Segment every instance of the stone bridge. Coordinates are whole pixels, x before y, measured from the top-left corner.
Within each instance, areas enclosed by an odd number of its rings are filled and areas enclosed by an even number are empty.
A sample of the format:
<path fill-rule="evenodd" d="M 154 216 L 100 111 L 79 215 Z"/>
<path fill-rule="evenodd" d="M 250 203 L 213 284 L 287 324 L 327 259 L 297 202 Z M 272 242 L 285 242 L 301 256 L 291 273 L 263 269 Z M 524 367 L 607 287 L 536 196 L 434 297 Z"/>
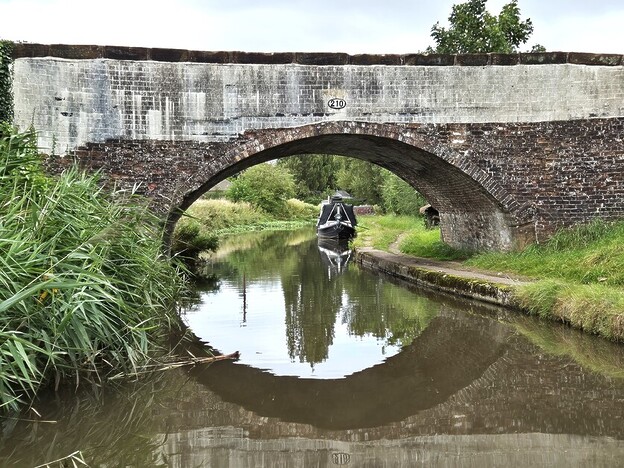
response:
<path fill-rule="evenodd" d="M 442 55 L 349 55 L 337 53 L 276 53 L 212 52 L 96 46 L 17 44 L 14 57 L 15 120 L 21 128 L 34 124 L 51 171 L 75 161 L 89 170 L 101 170 L 105 180 L 123 187 L 139 185 L 166 219 L 170 231 L 183 210 L 219 181 L 257 163 L 298 154 L 325 153 L 359 158 L 385 167 L 411 184 L 440 211 L 442 236 L 447 243 L 462 248 L 508 250 L 547 239 L 556 229 L 601 218 L 609 220 L 624 218 L 624 56 L 571 53 Z"/>

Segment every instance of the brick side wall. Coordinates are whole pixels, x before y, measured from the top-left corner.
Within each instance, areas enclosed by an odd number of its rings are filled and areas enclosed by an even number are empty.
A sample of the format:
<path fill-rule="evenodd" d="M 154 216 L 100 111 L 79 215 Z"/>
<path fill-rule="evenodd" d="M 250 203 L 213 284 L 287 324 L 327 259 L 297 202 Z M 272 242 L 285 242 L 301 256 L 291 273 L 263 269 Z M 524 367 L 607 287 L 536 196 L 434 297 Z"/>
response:
<path fill-rule="evenodd" d="M 245 133 L 233 141 L 206 143 L 191 141 L 117 140 L 89 145 L 74 152 L 74 156 L 84 166 L 93 170 L 102 170 L 108 179 L 123 187 L 140 182 L 146 194 L 153 197 L 159 210 L 165 214 L 177 207 L 186 208 L 203 193 L 224 178 L 256 163 L 295 154 L 329 152 L 364 159 L 387 168 L 411 183 L 441 211 L 443 236 L 450 244 L 470 248 L 509 249 L 546 239 L 558 228 L 589 221 L 594 218 L 617 219 L 624 217 L 624 119 L 589 119 L 582 121 L 512 124 L 374 124 L 358 122 L 328 122 L 295 128 L 261 130 Z M 51 167 L 68 163 L 72 159 L 56 157 L 49 160 Z M 174 212 L 169 215 L 173 224 L 178 218 Z"/>

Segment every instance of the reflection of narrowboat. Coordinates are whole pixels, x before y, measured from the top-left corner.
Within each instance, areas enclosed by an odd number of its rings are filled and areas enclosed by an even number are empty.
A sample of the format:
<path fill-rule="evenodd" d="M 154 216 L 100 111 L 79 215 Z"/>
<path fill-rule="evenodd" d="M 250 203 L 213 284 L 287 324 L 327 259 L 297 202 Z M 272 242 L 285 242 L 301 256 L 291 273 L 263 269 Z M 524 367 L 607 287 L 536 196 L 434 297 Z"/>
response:
<path fill-rule="evenodd" d="M 332 196 L 330 200 L 323 203 L 321 209 L 320 215 L 317 222 L 317 234 L 319 238 L 325 238 L 348 239 L 355 236 L 355 229 L 357 222 L 352 205 L 342 203 L 342 196 Z"/>
<path fill-rule="evenodd" d="M 331 279 L 332 273 L 340 274 L 346 269 L 351 257 L 351 251 L 349 248 L 349 243 L 347 239 L 318 238 L 318 248 L 322 261 L 327 267 Z"/>

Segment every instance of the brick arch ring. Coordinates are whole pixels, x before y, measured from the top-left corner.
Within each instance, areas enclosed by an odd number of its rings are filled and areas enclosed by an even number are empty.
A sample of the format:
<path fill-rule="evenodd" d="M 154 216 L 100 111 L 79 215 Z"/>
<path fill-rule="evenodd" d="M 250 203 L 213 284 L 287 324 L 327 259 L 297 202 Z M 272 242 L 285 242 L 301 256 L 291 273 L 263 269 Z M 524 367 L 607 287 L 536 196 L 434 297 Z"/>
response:
<path fill-rule="evenodd" d="M 522 247 L 534 240 L 533 211 L 521 205 L 492 176 L 475 164 L 471 149 L 462 138 L 462 124 L 406 124 L 345 121 L 327 121 L 291 128 L 267 129 L 249 131 L 230 141 L 212 145 L 213 158 L 209 170 L 202 170 L 186 181 L 184 187 L 176 191 L 167 223 L 170 232 L 179 218 L 181 210 L 186 209 L 205 192 L 220 181 L 258 163 L 294 155 L 311 154 L 332 154 L 362 159 L 386 168 L 409 183 L 440 211 L 443 240 L 453 246 L 470 249 L 509 250 Z"/>

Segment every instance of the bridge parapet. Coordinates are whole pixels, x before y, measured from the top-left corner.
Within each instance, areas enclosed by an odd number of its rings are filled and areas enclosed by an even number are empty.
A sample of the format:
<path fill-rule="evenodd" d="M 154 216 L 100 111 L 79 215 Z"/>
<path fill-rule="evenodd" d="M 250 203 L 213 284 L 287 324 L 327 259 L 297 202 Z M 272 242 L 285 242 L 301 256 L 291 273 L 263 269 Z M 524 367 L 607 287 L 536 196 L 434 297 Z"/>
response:
<path fill-rule="evenodd" d="M 14 58 L 54 57 L 75 60 L 96 59 L 201 63 L 272 64 L 283 64 L 294 63 L 302 65 L 384 65 L 441 66 L 459 65 L 463 66 L 512 65 L 522 64 L 529 65 L 563 64 L 615 66 L 624 64 L 624 54 L 603 54 L 568 52 L 549 52 L 506 54 L 493 53 L 473 54 L 365 54 L 291 52 L 265 53 L 234 51 L 203 51 L 179 49 L 84 45 L 17 43 L 13 53 Z"/>
<path fill-rule="evenodd" d="M 134 139 L 224 141 L 251 129 L 286 128 L 331 120 L 343 120 L 388 123 L 479 123 L 532 122 L 617 117 L 624 116 L 624 69 L 621 56 L 567 53 L 444 55 L 360 55 L 309 53 L 260 54 L 237 52 L 206 52 L 97 46 L 78 46 L 17 44 L 14 71 L 15 119 L 20 126 L 34 125 L 40 131 L 39 143 L 43 151 L 65 153 L 85 144 L 117 138 Z"/>

